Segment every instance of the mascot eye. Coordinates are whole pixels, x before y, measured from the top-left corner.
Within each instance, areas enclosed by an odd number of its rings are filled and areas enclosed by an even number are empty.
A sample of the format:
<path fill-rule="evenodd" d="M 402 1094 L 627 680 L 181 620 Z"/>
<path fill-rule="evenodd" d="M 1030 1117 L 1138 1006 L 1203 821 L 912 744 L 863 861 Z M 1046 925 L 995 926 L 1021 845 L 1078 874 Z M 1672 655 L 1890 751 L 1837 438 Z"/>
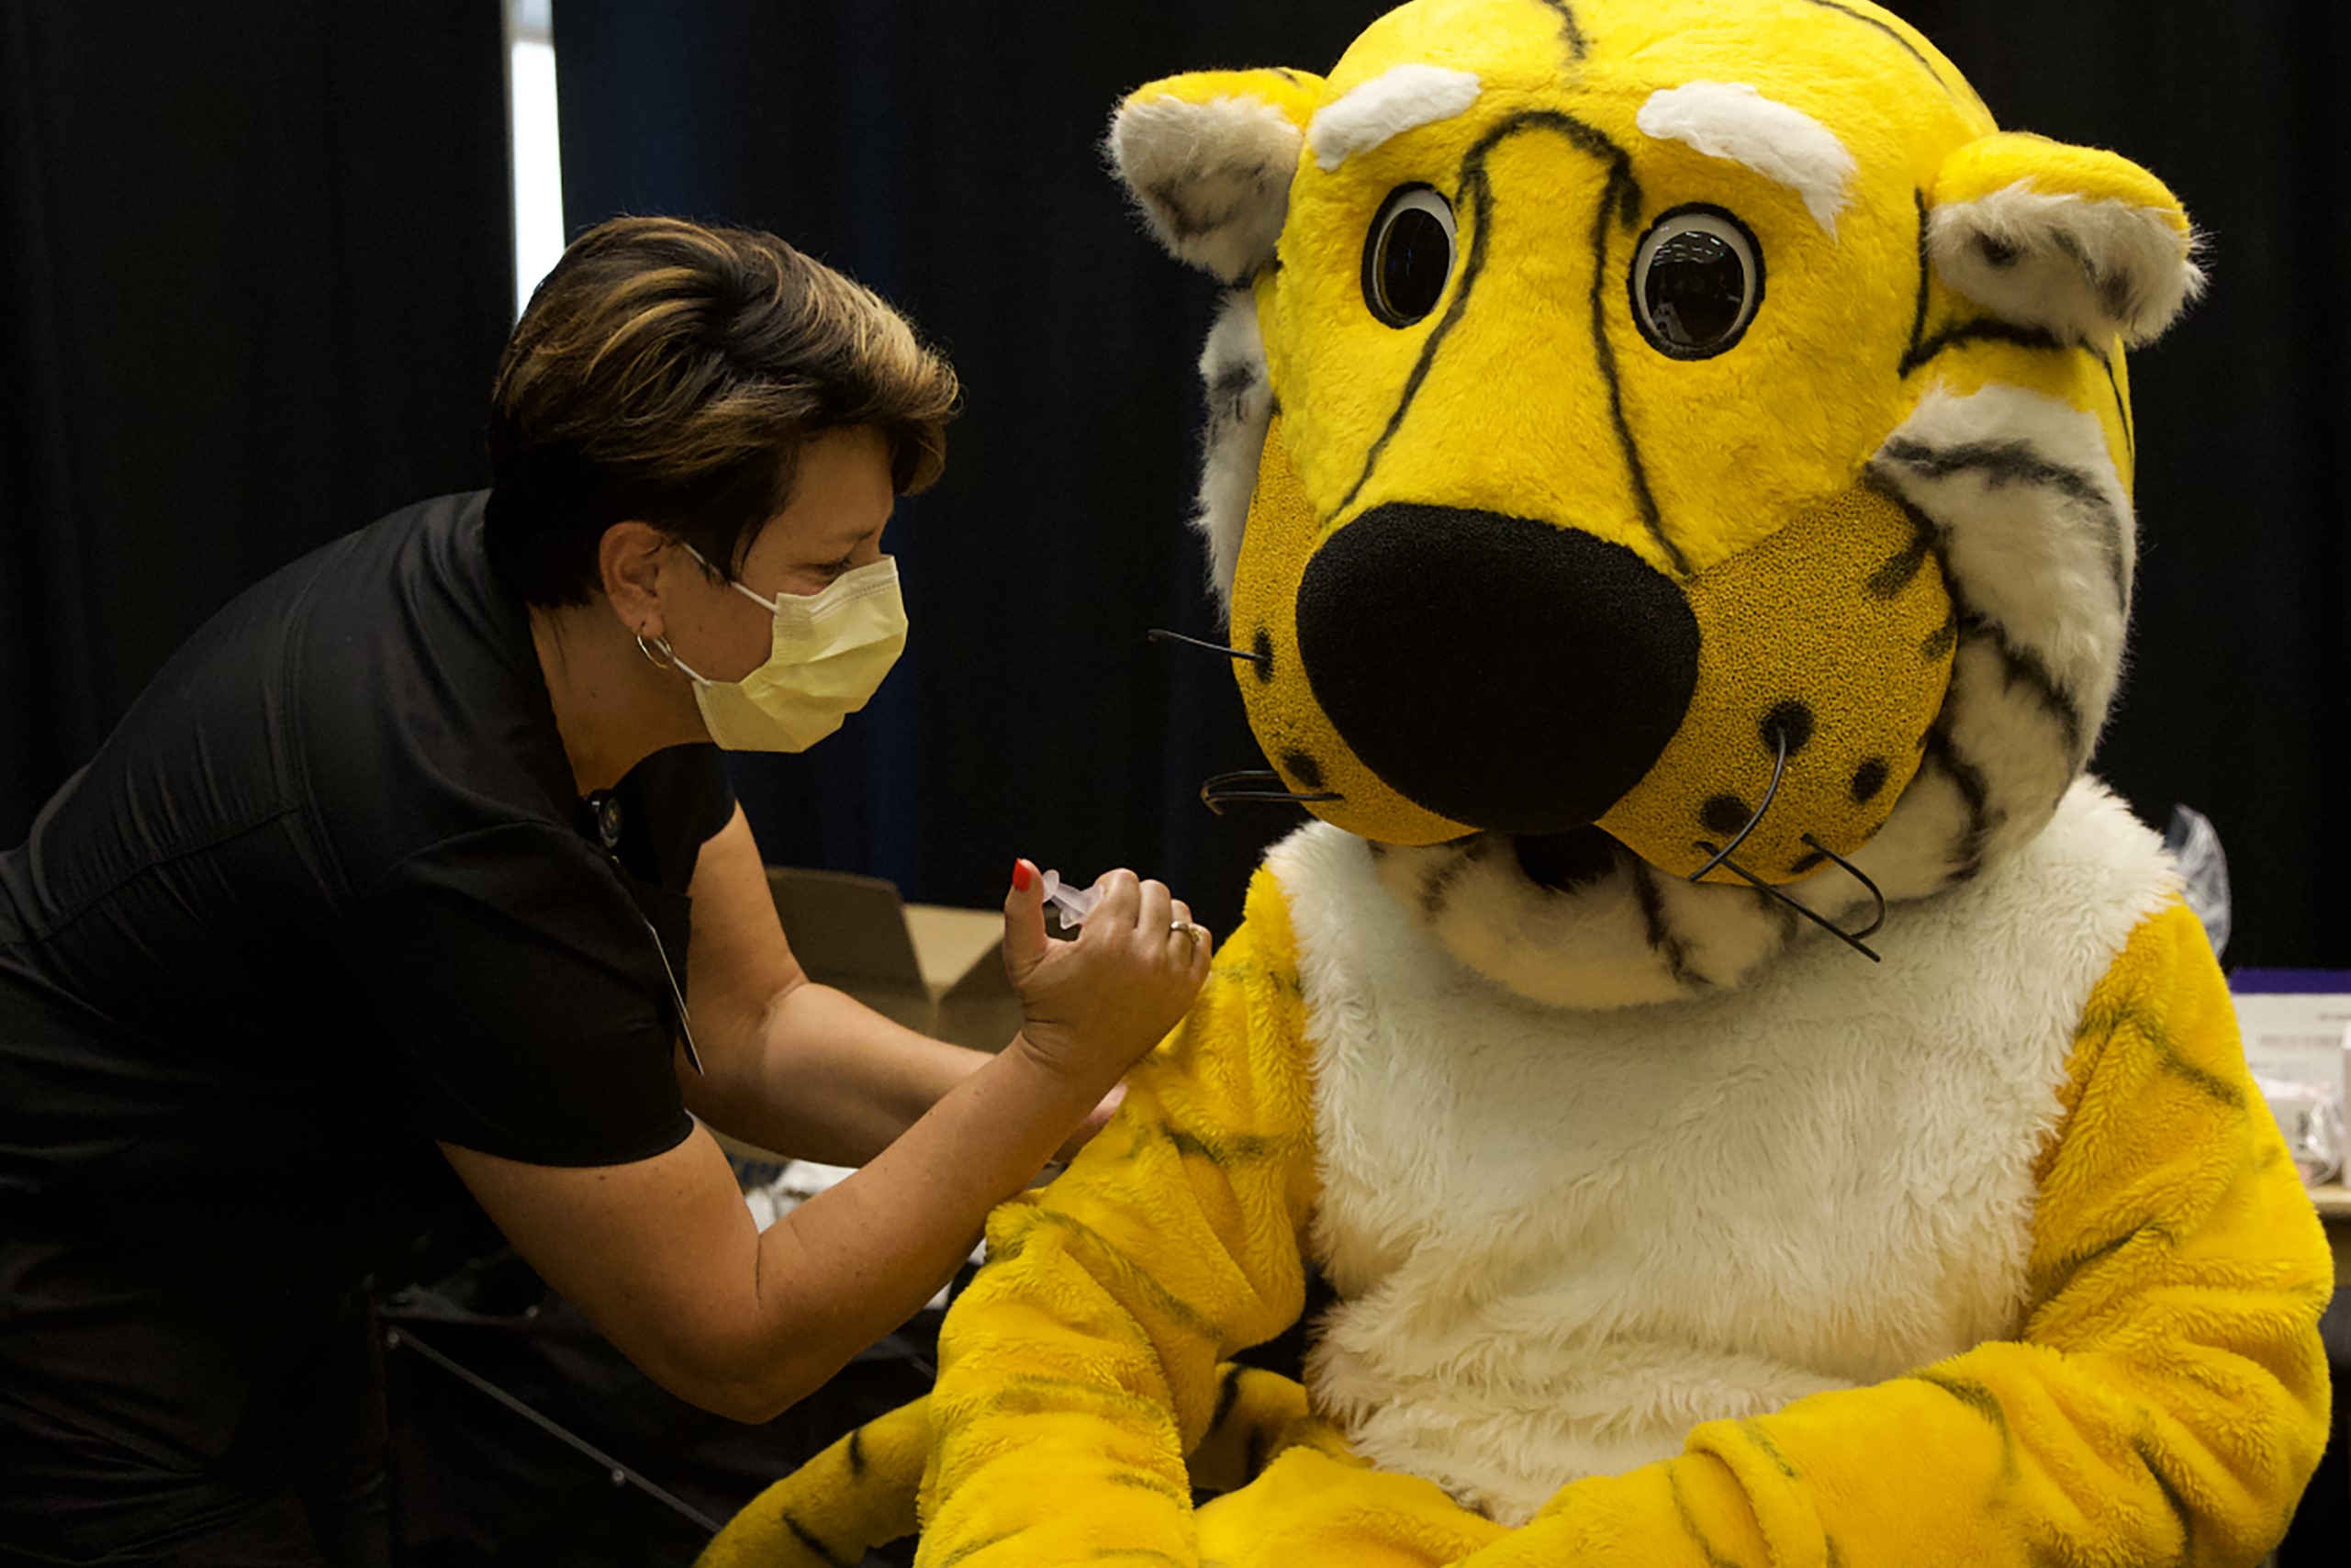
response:
<path fill-rule="evenodd" d="M 1454 256 L 1456 230 L 1452 208 L 1441 195 L 1425 185 L 1401 187 L 1388 196 L 1371 227 L 1364 251 L 1362 285 L 1366 301 L 1374 316 L 1391 327 L 1404 328 L 1423 319 L 1435 308 L 1450 275 Z"/>
<path fill-rule="evenodd" d="M 1636 253 L 1630 279 L 1633 315 L 1647 340 L 1663 354 L 1681 359 L 1707 358 L 1725 352 L 1740 340 L 1764 294 L 1763 259 L 1752 235 L 1734 216 L 1718 207 L 1695 207 L 1676 209 L 1661 218 L 1643 239 Z"/>

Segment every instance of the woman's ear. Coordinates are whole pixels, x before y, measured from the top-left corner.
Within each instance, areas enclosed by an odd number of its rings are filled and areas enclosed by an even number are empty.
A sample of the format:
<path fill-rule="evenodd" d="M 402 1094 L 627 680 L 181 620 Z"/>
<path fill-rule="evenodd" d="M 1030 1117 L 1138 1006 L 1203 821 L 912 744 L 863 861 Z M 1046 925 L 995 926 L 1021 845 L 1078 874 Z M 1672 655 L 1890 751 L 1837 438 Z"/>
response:
<path fill-rule="evenodd" d="M 599 581 L 602 590 L 626 631 L 649 638 L 665 634 L 661 596 L 661 580 L 673 538 L 644 521 L 625 521 L 608 527 L 599 543 Z"/>
<path fill-rule="evenodd" d="M 1272 259 L 1305 134 L 1323 84 L 1320 78 L 1298 71 L 1261 70 L 1187 73 L 1148 84 L 1127 96 L 1115 113 L 1103 147 L 1114 170 L 1164 246 L 1176 257 L 1232 283 L 1242 281 Z"/>
<path fill-rule="evenodd" d="M 1952 153 L 1938 174 L 1931 198 L 1928 245 L 1935 270 L 1951 288 L 2013 324 L 2046 330 L 2065 343 L 2104 344 L 2118 337 L 2133 347 L 2158 337 L 2202 290 L 2205 277 L 2196 260 L 2200 242 L 2175 196 L 2151 173 L 2115 153 L 2005 131 L 1983 138 Z"/>

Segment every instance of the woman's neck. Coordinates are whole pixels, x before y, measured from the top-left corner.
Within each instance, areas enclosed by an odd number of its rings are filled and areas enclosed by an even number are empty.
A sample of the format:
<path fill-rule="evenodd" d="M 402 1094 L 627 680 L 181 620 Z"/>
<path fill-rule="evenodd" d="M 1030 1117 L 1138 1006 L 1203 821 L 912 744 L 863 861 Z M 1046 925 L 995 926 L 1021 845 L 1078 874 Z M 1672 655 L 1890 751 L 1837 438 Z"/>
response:
<path fill-rule="evenodd" d="M 611 787 L 646 756 L 666 747 L 709 739 L 684 676 L 655 668 L 600 596 L 583 605 L 529 610 L 532 640 L 563 744 L 581 796 Z"/>

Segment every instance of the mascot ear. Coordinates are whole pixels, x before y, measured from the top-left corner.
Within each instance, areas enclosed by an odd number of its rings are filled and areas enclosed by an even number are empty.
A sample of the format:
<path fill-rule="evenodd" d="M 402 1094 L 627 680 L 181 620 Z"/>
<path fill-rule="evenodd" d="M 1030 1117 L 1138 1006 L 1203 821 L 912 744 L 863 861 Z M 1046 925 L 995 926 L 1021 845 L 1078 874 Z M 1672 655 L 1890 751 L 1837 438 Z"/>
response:
<path fill-rule="evenodd" d="M 1305 128 L 1319 99 L 1322 81 L 1306 73 L 1283 69 L 1188 73 L 1149 84 L 1129 95 L 1116 111 L 1104 146 L 1112 165 L 1160 241 L 1177 258 L 1215 274 L 1228 283 L 1240 282 L 1271 259 L 1286 214 L 1289 187 L 1298 163 Z"/>
<path fill-rule="evenodd" d="M 2175 196 L 2149 172 L 2111 152 L 2004 131 L 1959 148 L 1944 163 L 1936 179 L 1929 221 L 1929 249 L 1935 269 L 1949 286 L 2013 324 L 2045 330 L 2066 343 L 2104 344 L 2118 336 L 2133 347 L 2158 337 L 2203 287 L 2204 275 L 2195 262 L 2200 242 Z"/>

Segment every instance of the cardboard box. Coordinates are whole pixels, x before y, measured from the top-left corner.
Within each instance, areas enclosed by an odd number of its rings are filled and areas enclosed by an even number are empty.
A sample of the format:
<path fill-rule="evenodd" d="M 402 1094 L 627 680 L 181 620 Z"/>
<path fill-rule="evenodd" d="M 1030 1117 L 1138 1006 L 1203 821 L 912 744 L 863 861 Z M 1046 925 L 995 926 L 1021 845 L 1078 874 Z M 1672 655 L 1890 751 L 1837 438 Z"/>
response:
<path fill-rule="evenodd" d="M 808 868 L 770 867 L 767 875 L 784 930 L 798 960 L 812 980 L 841 989 L 899 1024 L 951 1043 L 993 1052 L 1006 1044 L 1022 1025 L 1021 1011 L 1001 958 L 1002 912 L 903 903 L 895 885 L 882 879 Z"/>

